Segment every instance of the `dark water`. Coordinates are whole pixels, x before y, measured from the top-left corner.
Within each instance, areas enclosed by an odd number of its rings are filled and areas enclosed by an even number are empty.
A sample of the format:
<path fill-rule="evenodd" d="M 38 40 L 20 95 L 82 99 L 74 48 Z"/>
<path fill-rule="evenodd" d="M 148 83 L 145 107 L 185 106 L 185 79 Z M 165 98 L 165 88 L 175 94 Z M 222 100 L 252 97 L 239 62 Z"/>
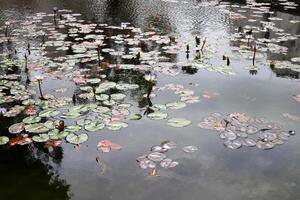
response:
<path fill-rule="evenodd" d="M 163 121 L 154 122 L 146 118 L 130 124 L 128 128 L 115 132 L 104 130 L 99 133 L 89 134 L 90 139 L 78 149 L 69 144 L 64 143 L 61 147 L 49 152 L 38 146 L 26 146 L 10 148 L 1 148 L 0 153 L 0 169 L 1 173 L 0 190 L 1 199 L 28 199 L 32 200 L 61 199 L 83 200 L 98 199 L 146 199 L 173 199 L 246 200 L 250 199 L 269 200 L 300 200 L 300 139 L 299 135 L 290 138 L 287 143 L 267 151 L 255 148 L 244 148 L 233 150 L 224 147 L 217 133 L 197 127 L 202 118 L 212 112 L 228 113 L 237 112 L 244 112 L 256 117 L 263 117 L 283 124 L 292 130 L 300 131 L 299 121 L 293 121 L 283 117 L 282 112 L 300 116 L 300 104 L 291 98 L 300 91 L 298 71 L 272 69 L 268 66 L 261 66 L 256 75 L 251 75 L 244 67 L 251 65 L 251 60 L 232 59 L 231 63 L 237 76 L 226 76 L 202 70 L 192 74 L 182 72 L 175 77 L 158 74 L 157 87 L 172 83 L 177 83 L 194 90 L 198 96 L 205 91 L 219 92 L 219 96 L 212 100 L 203 100 L 196 104 L 190 104 L 183 109 L 168 112 L 174 117 L 182 117 L 192 120 L 192 125 L 178 129 L 170 127 Z M 51 12 L 54 5 L 82 14 L 84 20 L 99 23 L 106 23 L 118 25 L 122 22 L 129 22 L 145 31 L 152 30 L 168 34 L 175 34 L 184 41 L 194 41 L 194 35 L 205 36 L 210 44 L 219 39 L 223 41 L 211 62 L 220 65 L 222 55 L 230 50 L 236 44 L 228 39 L 234 33 L 234 28 L 248 24 L 247 19 L 233 20 L 214 6 L 200 6 L 202 2 L 192 0 L 178 3 L 164 2 L 157 0 L 113 0 L 109 1 L 93 0 L 82 1 L 78 0 L 31 0 L 0 0 L 0 22 L 10 19 L 22 19 L 31 14 L 38 12 Z M 148 152 L 151 146 L 158 144 L 166 140 L 175 140 L 179 147 L 167 154 L 180 164 L 175 168 L 160 171 L 160 177 L 150 177 L 145 170 L 140 169 L 135 161 L 136 157 Z M 274 5 L 272 17 L 282 18 L 282 21 L 275 21 L 276 25 L 292 35 L 300 35 L 300 24 L 290 24 L 289 20 L 300 20 L 299 10 L 286 10 L 281 6 Z M 142 96 L 146 90 L 146 86 L 139 82 L 142 74 L 133 74 L 132 77 L 122 73 L 115 75 L 112 79 L 141 84 L 141 91 L 132 94 L 129 102 L 143 110 Z M 290 47 L 286 55 L 268 53 L 264 59 L 288 60 L 300 56 L 300 38 L 280 44 Z M 123 150 L 104 154 L 96 150 L 97 142 L 102 139 L 108 139 L 123 145 Z M 67 84 L 71 91 L 69 95 L 75 90 L 74 86 L 64 80 L 53 82 L 49 81 L 44 82 L 44 91 L 48 93 Z M 175 101 L 178 97 L 170 93 L 162 92 L 154 92 L 158 95 L 152 99 L 153 103 L 166 103 Z M 192 154 L 183 153 L 181 148 L 188 145 L 196 145 L 200 150 Z M 231 8 L 233 10 L 246 10 L 242 14 L 249 18 L 252 13 L 248 8 Z M 177 61 L 185 60 L 185 53 L 176 56 Z M 97 156 L 104 162 L 105 167 L 99 165 L 96 161 Z M 248 3 L 241 1 L 232 1 L 237 5 L 244 6 Z M 263 13 L 263 21 L 271 16 Z M 258 25 L 260 18 L 251 25 Z M 276 36 L 271 31 L 269 38 Z M 7 124 L 2 127 L 3 132 L 6 128 Z"/>

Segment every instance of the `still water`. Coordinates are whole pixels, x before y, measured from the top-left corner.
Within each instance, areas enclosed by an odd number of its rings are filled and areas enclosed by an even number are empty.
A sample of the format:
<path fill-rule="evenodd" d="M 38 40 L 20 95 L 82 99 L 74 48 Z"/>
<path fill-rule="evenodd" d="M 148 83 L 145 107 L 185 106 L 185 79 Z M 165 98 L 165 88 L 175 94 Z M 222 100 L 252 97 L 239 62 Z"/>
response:
<path fill-rule="evenodd" d="M 11 147 L 3 146 L 0 150 L 0 166 L 1 174 L 0 189 L 1 199 L 52 199 L 92 200 L 97 199 L 146 199 L 181 199 L 238 200 L 242 199 L 279 200 L 300 200 L 300 138 L 297 134 L 300 130 L 299 119 L 294 120 L 284 117 L 284 113 L 300 117 L 300 103 L 293 99 L 293 95 L 300 93 L 299 72 L 288 69 L 271 68 L 266 60 L 289 60 L 295 57 L 300 57 L 300 23 L 289 22 L 300 20 L 299 9 L 287 9 L 280 5 L 269 6 L 271 13 L 259 13 L 248 4 L 253 5 L 253 1 L 205 2 L 193 0 L 182 1 L 140 0 L 84 0 L 0 0 L 0 23 L 10 20 L 24 20 L 29 16 L 39 12 L 52 13 L 53 5 L 82 15 L 79 17 L 89 23 L 105 23 L 118 26 L 123 22 L 129 22 L 133 26 L 139 28 L 144 32 L 151 31 L 170 36 L 176 36 L 184 45 L 171 60 L 178 63 L 193 59 L 193 54 L 186 58 L 185 43 L 194 48 L 195 36 L 206 37 L 207 44 L 215 47 L 209 62 L 215 66 L 226 65 L 226 61 L 222 60 L 222 55 L 228 55 L 235 75 L 230 76 L 203 69 L 192 70 L 176 69 L 176 75 L 158 72 L 156 86 L 153 91 L 157 96 L 151 97 L 152 104 L 163 104 L 178 101 L 178 96 L 171 91 L 158 89 L 168 84 L 180 84 L 186 89 L 192 89 L 196 96 L 200 96 L 200 102 L 188 104 L 183 109 L 167 110 L 170 118 L 178 117 L 187 119 L 192 122 L 188 127 L 176 128 L 167 125 L 167 120 L 152 120 L 143 116 L 142 120 L 128 122 L 129 126 L 118 131 L 103 130 L 89 133 L 89 140 L 78 147 L 65 142 L 60 146 L 51 151 L 38 144 Z M 216 112 L 226 115 L 234 112 L 245 113 L 253 117 L 262 117 L 281 124 L 289 130 L 295 130 L 296 134 L 283 144 L 269 150 L 264 150 L 254 147 L 244 147 L 237 149 L 225 148 L 218 132 L 197 127 L 204 117 Z M 262 57 L 257 57 L 258 69 L 254 75 L 245 68 L 252 65 L 252 60 L 235 56 L 237 41 L 229 40 L 237 31 L 238 27 L 252 26 L 254 30 L 261 25 L 261 21 L 269 21 L 270 17 L 283 19 L 273 21 L 277 27 L 298 38 L 294 40 L 283 41 L 276 43 L 289 48 L 285 54 L 279 53 L 264 52 Z M 141 169 L 136 161 L 137 157 L 149 153 L 152 146 L 159 144 L 164 141 L 173 141 L 177 143 L 177 148 L 168 151 L 166 155 L 179 163 L 176 167 L 168 169 L 158 168 L 158 176 L 149 176 L 148 170 Z M 110 81 L 139 84 L 140 89 L 126 93 L 126 103 L 132 104 L 133 112 L 143 114 L 147 106 L 144 96 L 147 92 L 147 84 L 142 80 L 144 74 L 140 72 L 117 70 L 109 73 Z M 66 78 L 44 80 L 42 85 L 44 94 L 53 94 L 54 90 L 65 87 L 69 89 L 62 95 L 72 97 L 79 87 Z M 97 149 L 97 143 L 105 138 L 123 146 L 122 150 L 103 153 Z M 279 37 L 274 31 L 254 33 L 255 37 L 269 39 Z M 20 121 L 13 119 L 1 122 L 1 135 L 7 135 L 7 128 L 12 124 Z M 198 151 L 191 153 L 185 153 L 182 148 L 190 145 L 198 147 Z M 242 14 L 245 18 L 235 18 L 223 9 Z M 212 98 L 203 98 L 205 92 L 219 94 Z M 121 64 L 124 62 L 106 57 L 113 64 Z M 2 54 L 5 48 L 1 47 Z"/>

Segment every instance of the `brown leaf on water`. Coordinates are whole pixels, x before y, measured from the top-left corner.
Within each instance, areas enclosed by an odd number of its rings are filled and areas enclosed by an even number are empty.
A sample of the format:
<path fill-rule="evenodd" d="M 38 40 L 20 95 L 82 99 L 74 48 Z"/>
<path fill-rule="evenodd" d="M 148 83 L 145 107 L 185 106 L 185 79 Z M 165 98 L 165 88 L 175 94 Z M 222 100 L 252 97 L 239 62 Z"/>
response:
<path fill-rule="evenodd" d="M 32 143 L 32 141 L 30 137 L 29 139 L 27 134 L 22 134 L 20 135 L 15 138 L 10 138 L 9 143 L 11 146 L 18 145 L 24 145 Z"/>
<path fill-rule="evenodd" d="M 52 147 L 56 147 L 61 146 L 62 142 L 61 140 L 50 140 L 46 142 L 44 146 L 45 148 Z"/>
<path fill-rule="evenodd" d="M 122 148 L 122 146 L 118 144 L 114 143 L 110 142 L 112 141 L 107 140 L 103 140 L 99 142 L 97 146 L 99 150 L 100 149 L 102 152 L 106 153 L 111 151 L 109 150 L 121 150 Z"/>
<path fill-rule="evenodd" d="M 156 169 L 156 168 L 152 169 L 151 169 L 149 173 L 149 176 L 154 177 L 158 177 L 159 175 L 157 170 Z"/>

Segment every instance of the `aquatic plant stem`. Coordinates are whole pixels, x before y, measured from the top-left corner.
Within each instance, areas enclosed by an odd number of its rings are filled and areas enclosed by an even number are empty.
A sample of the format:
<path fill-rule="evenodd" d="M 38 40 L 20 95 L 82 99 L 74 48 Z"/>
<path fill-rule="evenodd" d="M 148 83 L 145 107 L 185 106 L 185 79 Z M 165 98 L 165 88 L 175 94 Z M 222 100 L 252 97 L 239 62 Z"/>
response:
<path fill-rule="evenodd" d="M 255 65 L 255 61 L 256 53 L 256 45 L 254 45 L 253 53 L 253 57 L 252 62 L 253 60 L 253 67 Z"/>
<path fill-rule="evenodd" d="M 38 81 L 38 85 L 40 94 L 40 98 L 41 100 L 45 100 L 45 99 L 42 92 L 41 87 L 41 80 L 36 80 Z"/>
<path fill-rule="evenodd" d="M 98 45 L 97 48 L 98 62 L 99 68 L 101 66 L 100 53 L 100 45 Z"/>

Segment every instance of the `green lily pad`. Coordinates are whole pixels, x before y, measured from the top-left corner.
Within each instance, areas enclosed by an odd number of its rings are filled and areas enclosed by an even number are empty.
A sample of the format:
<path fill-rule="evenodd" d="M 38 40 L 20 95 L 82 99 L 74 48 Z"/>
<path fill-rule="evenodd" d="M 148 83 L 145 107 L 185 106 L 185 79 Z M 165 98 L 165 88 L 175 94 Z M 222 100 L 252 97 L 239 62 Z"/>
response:
<path fill-rule="evenodd" d="M 104 101 L 109 99 L 109 95 L 103 94 L 99 94 L 101 95 L 96 95 L 96 100 L 100 101 Z"/>
<path fill-rule="evenodd" d="M 101 106 L 96 107 L 95 109 L 91 110 L 96 113 L 106 113 L 110 111 L 111 110 L 107 107 Z"/>
<path fill-rule="evenodd" d="M 128 124 L 124 122 L 120 122 L 114 121 L 112 123 L 111 121 L 108 125 L 107 123 L 107 128 L 110 130 L 121 130 L 119 129 L 124 128 L 128 127 Z"/>
<path fill-rule="evenodd" d="M 54 109 L 50 109 L 52 108 L 48 109 L 47 109 L 40 112 L 39 115 L 41 117 L 53 117 L 59 114 L 60 112 Z"/>
<path fill-rule="evenodd" d="M 4 145 L 8 143 L 9 142 L 9 138 L 5 136 L 0 136 L 0 145 Z"/>
<path fill-rule="evenodd" d="M 10 130 L 8 131 L 12 134 L 16 134 L 21 133 L 24 129 L 24 125 L 26 124 L 22 123 L 18 123 L 11 125 L 8 130 Z"/>
<path fill-rule="evenodd" d="M 36 135 L 32 137 L 32 140 L 36 142 L 45 142 L 49 140 L 50 138 L 48 134 L 38 134 L 40 135 Z"/>
<path fill-rule="evenodd" d="M 153 120 L 161 120 L 167 118 L 168 114 L 163 112 L 157 111 L 154 112 L 149 114 L 148 113 L 147 117 Z"/>
<path fill-rule="evenodd" d="M 127 96 L 125 94 L 119 93 L 115 93 L 117 94 L 112 94 L 111 97 L 112 100 L 121 100 L 125 98 Z"/>
<path fill-rule="evenodd" d="M 139 120 L 143 117 L 142 116 L 141 114 L 134 114 L 128 117 L 130 118 L 128 119 L 133 120 Z"/>
<path fill-rule="evenodd" d="M 63 113 L 63 115 L 61 117 L 63 118 L 74 119 L 80 116 L 81 114 L 78 112 L 66 112 L 68 113 Z"/>
<path fill-rule="evenodd" d="M 79 125 L 72 125 L 74 126 L 69 126 L 65 127 L 64 131 L 71 132 L 76 132 L 80 130 L 81 130 L 81 126 Z"/>
<path fill-rule="evenodd" d="M 60 133 L 58 129 L 54 129 L 50 131 L 49 130 L 48 134 L 50 138 L 51 139 L 55 140 L 59 139 L 63 139 L 68 135 L 71 133 L 67 131 L 61 131 Z"/>
<path fill-rule="evenodd" d="M 48 131 L 49 129 L 46 127 L 45 127 L 43 123 L 38 123 L 34 124 L 31 124 L 25 125 L 25 129 L 27 132 L 34 133 L 43 133 Z"/>
<path fill-rule="evenodd" d="M 23 119 L 23 123 L 28 124 L 33 124 L 41 121 L 41 117 L 35 116 L 30 116 L 28 117 L 27 117 Z"/>
<path fill-rule="evenodd" d="M 187 126 L 191 124 L 191 121 L 188 120 L 183 118 L 172 118 L 170 119 L 169 119 L 167 123 L 169 126 L 176 127 L 183 127 Z"/>
<path fill-rule="evenodd" d="M 180 109 L 185 107 L 187 105 L 185 103 L 181 102 L 172 102 L 174 103 L 170 103 L 166 104 L 166 107 L 172 109 Z"/>
<path fill-rule="evenodd" d="M 85 128 L 84 126 L 85 130 L 92 132 L 100 130 L 104 128 L 106 126 L 102 123 L 98 123 L 98 124 L 94 122 L 93 122 L 91 123 L 90 123 L 86 125 L 85 124 Z"/>
<path fill-rule="evenodd" d="M 88 136 L 89 135 L 85 134 L 76 135 L 72 133 L 68 135 L 67 135 L 66 139 L 69 143 L 78 145 L 79 144 L 86 142 L 88 140 Z"/>

